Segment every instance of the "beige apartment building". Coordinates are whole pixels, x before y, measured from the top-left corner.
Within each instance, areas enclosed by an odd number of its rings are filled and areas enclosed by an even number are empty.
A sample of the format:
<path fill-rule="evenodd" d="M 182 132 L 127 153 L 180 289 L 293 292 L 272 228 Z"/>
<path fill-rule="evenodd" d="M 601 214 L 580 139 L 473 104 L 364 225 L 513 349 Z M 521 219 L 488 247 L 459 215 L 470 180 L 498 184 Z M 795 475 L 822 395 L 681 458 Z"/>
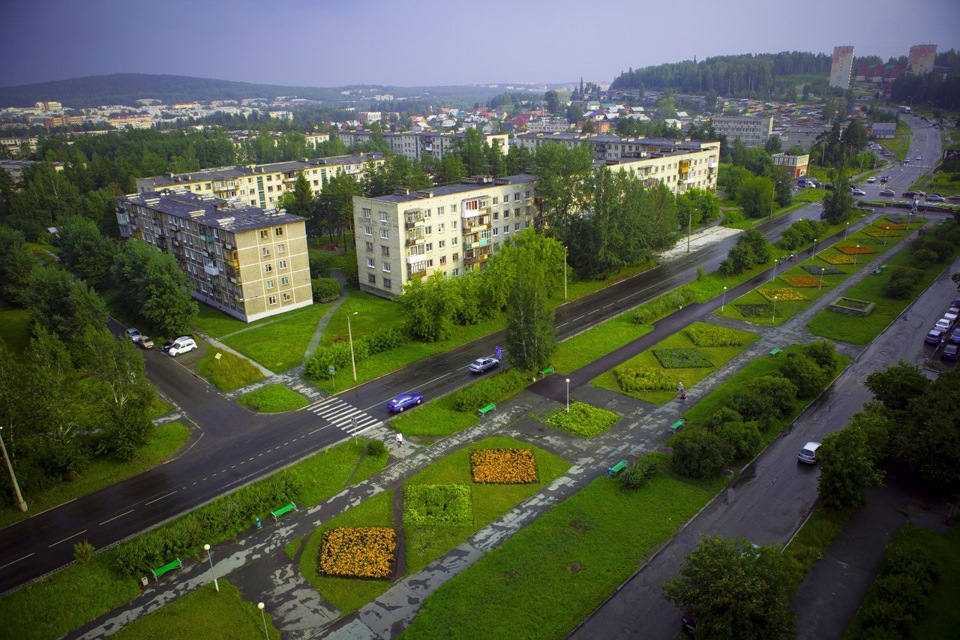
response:
<path fill-rule="evenodd" d="M 308 259 L 305 220 L 281 210 L 269 210 L 229 201 L 210 195 L 200 195 L 180 189 L 132 194 L 118 198 L 117 217 L 122 237 L 140 239 L 174 256 L 193 284 L 195 298 L 236 318 L 248 322 L 310 305 L 313 301 Z"/>
<path fill-rule="evenodd" d="M 352 176 L 359 181 L 370 168 L 384 165 L 384 155 L 379 153 L 363 153 L 351 155 L 309 159 L 259 165 L 243 165 L 207 169 L 181 174 L 171 174 L 137 179 L 137 190 L 141 193 L 157 192 L 166 189 L 181 189 L 197 195 L 208 195 L 264 209 L 276 207 L 281 196 L 292 191 L 300 172 L 305 175 L 315 195 L 319 195 L 326 183 L 336 175 L 345 174 Z"/>
<path fill-rule="evenodd" d="M 782 166 L 790 173 L 793 178 L 799 178 L 807 175 L 809 164 L 809 154 L 797 155 L 791 155 L 784 153 L 779 153 L 772 156 L 774 166 Z"/>
<path fill-rule="evenodd" d="M 645 151 L 633 155 L 621 154 L 617 160 L 609 160 L 604 164 L 612 171 L 623 171 L 628 172 L 649 187 L 658 183 L 665 184 L 676 196 L 692 188 L 715 191 L 717 187 L 717 179 L 720 150 L 720 142 L 686 143 L 684 147 L 664 148 L 657 152 Z"/>
<path fill-rule="evenodd" d="M 736 138 L 740 138 L 741 142 L 749 148 L 764 147 L 773 131 L 774 120 L 772 116 L 718 116 L 711 119 L 716 133 L 726 137 L 731 146 Z"/>
<path fill-rule="evenodd" d="M 384 297 L 396 296 L 409 281 L 430 276 L 438 271 L 448 277 L 455 277 L 470 269 L 482 269 L 489 256 L 512 235 L 533 224 L 535 213 L 536 176 L 526 174 L 497 178 L 468 178 L 460 183 L 416 191 L 400 190 L 394 194 L 373 198 L 353 197 L 360 289 Z"/>
<path fill-rule="evenodd" d="M 382 134 L 383 139 L 393 154 L 403 156 L 412 161 L 418 161 L 428 155 L 437 160 L 442 159 L 445 154 L 454 150 L 460 140 L 464 137 L 464 133 L 434 132 L 420 132 L 409 131 L 397 133 L 387 132 Z M 343 131 L 338 134 L 342 142 L 349 147 L 365 144 L 370 141 L 373 132 L 362 130 L 357 131 Z M 483 142 L 492 147 L 499 144 L 502 153 L 507 154 L 509 150 L 509 134 L 482 134 Z"/>

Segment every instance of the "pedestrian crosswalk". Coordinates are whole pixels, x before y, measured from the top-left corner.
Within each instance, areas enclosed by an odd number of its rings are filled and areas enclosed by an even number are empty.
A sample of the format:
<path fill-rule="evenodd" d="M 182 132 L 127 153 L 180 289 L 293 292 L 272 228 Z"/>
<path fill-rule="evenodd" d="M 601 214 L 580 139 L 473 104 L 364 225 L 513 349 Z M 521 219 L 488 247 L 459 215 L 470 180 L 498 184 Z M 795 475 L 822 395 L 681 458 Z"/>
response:
<path fill-rule="evenodd" d="M 336 397 L 330 397 L 305 408 L 310 412 L 326 420 L 349 435 L 353 436 L 380 424 L 380 420 L 371 416 Z"/>

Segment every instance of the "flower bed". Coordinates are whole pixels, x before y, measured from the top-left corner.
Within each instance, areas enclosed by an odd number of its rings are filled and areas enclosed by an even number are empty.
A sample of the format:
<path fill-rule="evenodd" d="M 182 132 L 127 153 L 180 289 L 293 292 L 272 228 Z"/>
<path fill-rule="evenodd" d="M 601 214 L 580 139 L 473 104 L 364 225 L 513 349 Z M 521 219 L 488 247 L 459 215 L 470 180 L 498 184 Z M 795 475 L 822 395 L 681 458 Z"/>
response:
<path fill-rule="evenodd" d="M 404 489 L 403 519 L 405 524 L 415 526 L 459 526 L 473 523 L 474 517 L 470 485 L 410 485 Z"/>
<path fill-rule="evenodd" d="M 773 309 L 773 304 L 736 304 L 735 307 L 743 318 L 760 317 L 771 317 Z"/>
<path fill-rule="evenodd" d="M 807 299 L 800 293 L 792 289 L 782 289 L 758 289 L 758 292 L 765 298 L 772 302 L 775 298 L 778 302 L 791 301 L 803 301 Z"/>
<path fill-rule="evenodd" d="M 820 279 L 807 276 L 786 276 L 782 278 L 794 287 L 808 288 L 809 287 L 819 287 L 821 283 Z"/>
<path fill-rule="evenodd" d="M 472 478 L 475 483 L 484 484 L 529 484 L 538 482 L 535 458 L 531 449 L 478 449 L 471 452 L 470 458 Z"/>
<path fill-rule="evenodd" d="M 723 327 L 712 325 L 699 324 L 685 329 L 685 334 L 696 346 L 701 348 L 718 347 L 743 346 L 745 343 L 745 336 L 742 332 L 733 330 Z"/>
<path fill-rule="evenodd" d="M 881 228 L 885 230 L 895 230 L 902 231 L 908 229 L 905 225 L 893 222 L 887 221 L 875 221 L 872 226 Z"/>
<path fill-rule="evenodd" d="M 575 402 L 570 405 L 568 412 L 565 408 L 560 408 L 552 412 L 547 416 L 546 421 L 550 425 L 567 432 L 588 439 L 607 431 L 621 419 L 618 415 L 610 411 L 592 406 L 581 402 Z"/>
<path fill-rule="evenodd" d="M 623 391 L 664 391 L 673 389 L 675 385 L 673 378 L 667 375 L 666 371 L 660 368 L 640 367 L 629 367 L 621 366 L 614 369 L 614 375 L 618 384 Z"/>
<path fill-rule="evenodd" d="M 396 556 L 397 536 L 393 528 L 381 527 L 368 527 L 364 528 L 340 527 L 325 532 L 321 548 L 319 563 L 319 573 L 332 576 L 381 579 L 392 575 Z"/>
<path fill-rule="evenodd" d="M 819 265 L 803 265 L 801 269 L 811 274 L 817 276 L 821 276 L 821 269 L 823 269 L 823 275 L 837 275 L 844 274 L 844 271 L 830 264 L 825 266 Z"/>
<path fill-rule="evenodd" d="M 833 265 L 840 264 L 854 264 L 854 259 L 852 256 L 844 255 L 820 255 L 821 259 Z"/>
<path fill-rule="evenodd" d="M 652 352 L 662 367 L 666 369 L 683 368 L 703 368 L 712 367 L 713 365 L 703 354 L 698 348 L 668 348 L 666 349 L 654 349 Z"/>
<path fill-rule="evenodd" d="M 917 220 L 909 217 L 897 215 L 891 215 L 886 217 L 886 220 L 896 224 L 904 224 L 916 223 Z"/>
<path fill-rule="evenodd" d="M 834 247 L 839 251 L 847 255 L 856 255 L 877 253 L 876 249 L 862 245 L 839 245 Z"/>
<path fill-rule="evenodd" d="M 868 236 L 876 238 L 885 238 L 900 237 L 902 234 L 899 232 L 893 230 L 877 229 L 868 229 L 863 231 L 863 233 Z"/>

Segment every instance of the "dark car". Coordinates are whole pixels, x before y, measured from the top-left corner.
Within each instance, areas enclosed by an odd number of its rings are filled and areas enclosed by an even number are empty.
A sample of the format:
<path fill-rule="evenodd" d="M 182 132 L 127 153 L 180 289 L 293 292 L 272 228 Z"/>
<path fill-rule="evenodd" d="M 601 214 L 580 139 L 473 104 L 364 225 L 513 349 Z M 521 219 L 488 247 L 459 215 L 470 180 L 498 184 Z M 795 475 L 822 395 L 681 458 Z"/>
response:
<path fill-rule="evenodd" d="M 880 183 L 887 183 L 889 179 L 887 176 L 882 176 L 880 179 Z"/>
<path fill-rule="evenodd" d="M 954 329 L 950 335 L 949 340 L 951 343 L 960 345 L 960 327 Z"/>
<path fill-rule="evenodd" d="M 913 198 L 917 195 L 916 192 L 912 191 L 906 191 L 901 194 L 901 197 L 906 198 Z"/>
<path fill-rule="evenodd" d="M 482 373 L 499 366 L 500 362 L 497 358 L 489 357 L 485 357 L 483 358 L 479 358 L 472 362 L 469 366 L 470 371 L 474 373 Z"/>
<path fill-rule="evenodd" d="M 406 393 L 397 396 L 388 401 L 387 406 L 388 410 L 392 412 L 401 412 L 410 407 L 420 405 L 424 399 L 422 395 L 417 393 Z"/>
<path fill-rule="evenodd" d="M 942 352 L 940 356 L 942 360 L 954 361 L 958 361 L 958 352 L 960 352 L 960 345 L 954 343 L 950 343 L 945 345 Z"/>
<path fill-rule="evenodd" d="M 945 334 L 945 330 L 937 328 L 930 330 L 925 338 L 925 343 L 930 344 L 938 344 L 942 341 Z"/>
<path fill-rule="evenodd" d="M 821 185 L 823 190 L 829 190 L 833 191 L 835 188 L 833 184 L 831 183 L 824 183 Z"/>

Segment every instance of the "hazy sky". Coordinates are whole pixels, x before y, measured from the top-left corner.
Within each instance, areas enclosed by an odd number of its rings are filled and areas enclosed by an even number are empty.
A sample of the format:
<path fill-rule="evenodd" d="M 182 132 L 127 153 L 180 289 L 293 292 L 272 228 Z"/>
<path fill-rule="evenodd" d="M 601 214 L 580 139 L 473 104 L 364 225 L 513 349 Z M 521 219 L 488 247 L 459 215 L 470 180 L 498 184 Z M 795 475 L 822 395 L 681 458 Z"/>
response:
<path fill-rule="evenodd" d="M 0 0 L 0 86 L 124 72 L 182 75 L 269 84 L 331 87 L 349 84 L 379 84 L 404 86 L 523 82 L 610 81 L 625 69 L 718 55 L 799 50 L 830 53 L 835 45 L 854 45 L 855 55 L 906 56 L 912 44 L 938 44 L 938 50 L 960 49 L 960 0 L 809 0 L 794 3 L 751 0 L 608 0 L 602 3 L 579 0 L 447 0 L 83 0 Z"/>

